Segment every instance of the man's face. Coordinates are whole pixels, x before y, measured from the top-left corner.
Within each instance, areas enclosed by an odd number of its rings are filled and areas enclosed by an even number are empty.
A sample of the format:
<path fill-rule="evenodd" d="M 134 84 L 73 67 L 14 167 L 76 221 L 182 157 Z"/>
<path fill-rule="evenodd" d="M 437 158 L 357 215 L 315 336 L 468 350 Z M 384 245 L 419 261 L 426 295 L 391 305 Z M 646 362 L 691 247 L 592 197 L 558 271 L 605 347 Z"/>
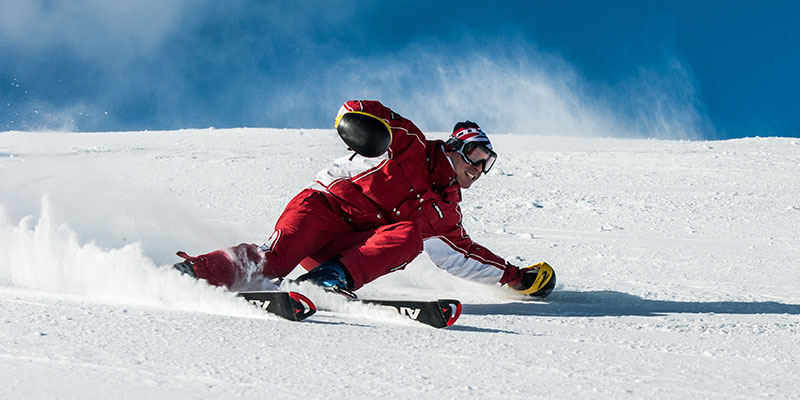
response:
<path fill-rule="evenodd" d="M 448 152 L 448 154 L 452 162 L 456 175 L 456 180 L 461 188 L 468 188 L 482 175 L 482 165 L 472 165 L 466 162 L 461 154 L 455 151 Z"/>

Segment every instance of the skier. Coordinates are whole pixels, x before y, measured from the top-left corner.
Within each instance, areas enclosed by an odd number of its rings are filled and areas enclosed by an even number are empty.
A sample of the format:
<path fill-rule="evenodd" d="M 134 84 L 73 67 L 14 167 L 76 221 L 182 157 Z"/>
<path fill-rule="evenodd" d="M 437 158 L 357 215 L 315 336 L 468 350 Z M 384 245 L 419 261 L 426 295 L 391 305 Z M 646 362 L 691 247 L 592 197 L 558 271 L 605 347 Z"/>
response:
<path fill-rule="evenodd" d="M 472 241 L 462 225 L 461 189 L 467 189 L 492 168 L 497 157 L 487 136 L 475 122 L 467 121 L 457 123 L 447 141 L 428 140 L 414 124 L 376 101 L 348 101 L 341 107 L 336 120 L 336 128 L 342 139 L 356 154 L 338 159 L 318 174 L 315 181 L 291 200 L 278 220 L 271 236 L 263 245 L 244 244 L 194 257 L 178 252 L 185 261 L 174 265 L 179 270 L 214 285 L 230 287 L 247 283 L 257 275 L 272 279 L 285 277 L 299 264 L 309 271 L 297 278 L 354 297 L 353 291 L 383 275 L 402 269 L 424 249 L 437 266 L 456 276 L 489 284 L 501 284 L 524 294 L 539 298 L 547 296 L 554 288 L 556 280 L 553 270 L 545 261 L 525 268 L 517 267 Z"/>

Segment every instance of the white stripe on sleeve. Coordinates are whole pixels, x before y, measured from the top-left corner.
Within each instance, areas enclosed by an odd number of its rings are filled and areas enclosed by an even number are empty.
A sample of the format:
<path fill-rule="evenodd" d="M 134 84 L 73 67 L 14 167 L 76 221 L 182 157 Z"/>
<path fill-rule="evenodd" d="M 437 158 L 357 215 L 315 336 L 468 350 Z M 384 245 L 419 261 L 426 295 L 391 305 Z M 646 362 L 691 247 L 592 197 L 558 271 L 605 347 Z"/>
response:
<path fill-rule="evenodd" d="M 441 237 L 432 237 L 424 240 L 424 249 L 434 263 L 440 268 L 455 276 L 475 281 L 486 283 L 498 283 L 503 276 L 504 270 L 488 263 L 481 262 L 479 259 L 465 256 L 465 252 L 458 251 L 449 244 Z"/>
<path fill-rule="evenodd" d="M 358 155 L 352 156 L 345 156 L 335 160 L 329 166 L 318 173 L 314 182 L 309 187 L 320 190 L 329 186 L 335 181 L 341 179 L 349 179 L 368 171 L 374 172 L 380 168 L 382 163 L 389 159 L 389 153 L 387 151 L 379 157 L 369 158 Z"/>

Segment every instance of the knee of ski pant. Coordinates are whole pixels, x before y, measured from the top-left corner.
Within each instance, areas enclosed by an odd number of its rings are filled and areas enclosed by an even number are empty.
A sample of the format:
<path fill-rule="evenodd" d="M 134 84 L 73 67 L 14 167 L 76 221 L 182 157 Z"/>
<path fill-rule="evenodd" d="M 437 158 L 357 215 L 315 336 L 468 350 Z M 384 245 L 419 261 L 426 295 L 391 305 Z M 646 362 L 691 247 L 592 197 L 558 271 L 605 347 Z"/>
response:
<path fill-rule="evenodd" d="M 422 252 L 423 246 L 421 231 L 413 222 L 406 221 L 380 227 L 364 244 L 345 250 L 342 254 L 341 261 L 352 276 L 354 285 L 352 289 L 355 290 L 383 275 L 402 269 Z"/>
<path fill-rule="evenodd" d="M 406 251 L 415 255 L 419 253 L 423 250 L 423 242 L 420 228 L 414 222 L 408 221 L 405 221 L 383 226 L 376 231 L 376 234 L 380 234 L 384 237 L 391 237 L 396 243 L 395 244 L 404 246 Z"/>

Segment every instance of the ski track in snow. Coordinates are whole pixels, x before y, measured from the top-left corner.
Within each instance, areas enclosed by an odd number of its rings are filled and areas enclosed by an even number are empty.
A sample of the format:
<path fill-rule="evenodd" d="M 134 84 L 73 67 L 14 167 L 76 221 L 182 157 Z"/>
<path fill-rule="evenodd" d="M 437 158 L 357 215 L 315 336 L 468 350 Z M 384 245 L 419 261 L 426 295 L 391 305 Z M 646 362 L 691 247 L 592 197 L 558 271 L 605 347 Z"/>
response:
<path fill-rule="evenodd" d="M 179 275 L 170 269 L 176 249 L 196 254 L 242 242 L 263 243 L 286 203 L 329 162 L 346 151 L 332 130 L 229 129 L 110 133 L 0 133 L 0 399 L 82 398 L 343 398 L 453 398 L 462 396 L 508 398 L 639 398 L 710 399 L 799 398 L 800 252 L 800 139 L 756 138 L 712 142 L 565 138 L 515 135 L 491 136 L 500 157 L 493 171 L 464 193 L 464 225 L 475 240 L 522 267 L 545 259 L 557 270 L 559 286 L 547 302 L 524 301 L 502 288 L 462 281 L 438 270 L 423 254 L 403 271 L 381 278 L 358 292 L 363 298 L 460 298 L 465 306 L 458 324 L 442 331 L 423 326 L 375 307 L 351 304 L 307 288 L 311 298 L 341 312 L 322 312 L 299 324 L 261 313 L 229 293 Z"/>

